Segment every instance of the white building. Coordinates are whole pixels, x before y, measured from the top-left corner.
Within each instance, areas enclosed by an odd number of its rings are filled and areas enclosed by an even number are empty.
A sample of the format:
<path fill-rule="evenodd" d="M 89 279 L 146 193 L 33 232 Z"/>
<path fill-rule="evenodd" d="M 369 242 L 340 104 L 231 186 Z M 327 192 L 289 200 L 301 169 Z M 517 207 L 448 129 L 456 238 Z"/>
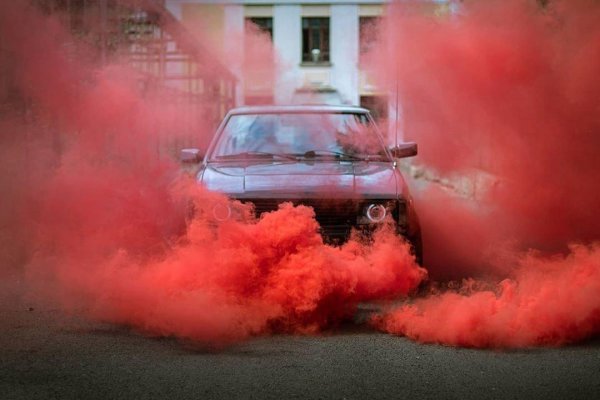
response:
<path fill-rule="evenodd" d="M 378 114 L 386 114 L 388 93 L 373 86 L 366 71 L 362 69 L 361 56 L 373 41 L 372 27 L 378 17 L 384 14 L 387 0 L 165 0 L 166 8 L 192 31 L 196 25 L 203 24 L 225 52 L 238 52 L 240 36 L 244 32 L 247 23 L 252 22 L 270 34 L 280 61 L 280 71 L 275 82 L 267 85 L 261 84 L 261 79 L 247 79 L 240 72 L 244 65 L 229 65 L 232 71 L 240 77 L 236 97 L 236 104 L 277 103 L 307 102 L 307 92 L 318 93 L 316 101 L 366 106 Z M 433 1 L 442 6 L 449 1 Z"/>

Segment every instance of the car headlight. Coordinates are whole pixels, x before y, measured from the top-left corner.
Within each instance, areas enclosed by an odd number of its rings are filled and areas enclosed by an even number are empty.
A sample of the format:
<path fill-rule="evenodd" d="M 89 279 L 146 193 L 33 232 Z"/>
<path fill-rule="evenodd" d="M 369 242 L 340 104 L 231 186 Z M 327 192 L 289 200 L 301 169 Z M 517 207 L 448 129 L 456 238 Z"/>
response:
<path fill-rule="evenodd" d="M 218 203 L 214 205 L 212 210 L 213 216 L 216 221 L 222 222 L 227 220 L 231 218 L 232 211 L 229 205 L 227 204 Z"/>
<path fill-rule="evenodd" d="M 369 221 L 373 223 L 378 223 L 383 221 L 387 215 L 387 210 L 385 206 L 381 204 L 370 204 L 366 209 L 365 214 Z"/>

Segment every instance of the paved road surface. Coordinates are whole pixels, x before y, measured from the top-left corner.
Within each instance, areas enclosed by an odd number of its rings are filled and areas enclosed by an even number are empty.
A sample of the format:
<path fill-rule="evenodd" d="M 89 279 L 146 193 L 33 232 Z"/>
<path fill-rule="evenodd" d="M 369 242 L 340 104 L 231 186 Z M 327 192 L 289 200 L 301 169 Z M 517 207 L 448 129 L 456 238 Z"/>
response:
<path fill-rule="evenodd" d="M 146 399 L 185 398 L 208 399 L 216 398 L 281 399 L 295 398 L 328 399 L 468 399 L 517 398 L 600 399 L 600 340 L 563 348 L 514 351 L 483 351 L 417 344 L 408 340 L 379 333 L 351 324 L 339 330 L 315 337 L 281 336 L 260 338 L 220 351 L 201 349 L 170 339 L 148 338 L 126 329 L 65 316 L 55 309 L 33 304 L 5 294 L 0 302 L 0 399 L 66 399 L 125 398 Z"/>

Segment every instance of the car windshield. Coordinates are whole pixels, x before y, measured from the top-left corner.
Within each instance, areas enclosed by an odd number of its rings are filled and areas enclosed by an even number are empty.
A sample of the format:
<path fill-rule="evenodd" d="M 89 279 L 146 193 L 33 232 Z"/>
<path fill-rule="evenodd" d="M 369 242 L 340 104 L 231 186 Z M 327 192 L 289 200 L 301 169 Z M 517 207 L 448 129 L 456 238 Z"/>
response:
<path fill-rule="evenodd" d="M 313 158 L 330 158 L 356 160 L 387 157 L 381 139 L 373 124 L 365 113 L 321 113 L 315 112 L 299 113 L 270 113 L 233 115 L 228 120 L 210 158 L 214 160 L 245 158 L 279 158 L 283 159 L 296 157 Z"/>

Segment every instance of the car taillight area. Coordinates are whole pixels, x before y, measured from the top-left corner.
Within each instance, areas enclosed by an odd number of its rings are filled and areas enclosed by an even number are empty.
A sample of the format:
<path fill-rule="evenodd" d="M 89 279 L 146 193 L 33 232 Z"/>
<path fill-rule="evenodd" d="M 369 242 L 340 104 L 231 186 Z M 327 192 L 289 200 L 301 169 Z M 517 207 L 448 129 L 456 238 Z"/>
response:
<path fill-rule="evenodd" d="M 316 219 L 320 226 L 321 232 L 326 242 L 335 243 L 343 242 L 349 238 L 352 228 L 356 228 L 367 231 L 372 230 L 378 225 L 391 219 L 397 223 L 399 233 L 406 232 L 406 203 L 400 200 L 380 199 L 372 200 L 360 199 L 238 199 L 244 203 L 252 203 L 256 217 L 260 217 L 263 213 L 277 210 L 280 203 L 289 202 L 295 205 L 303 205 L 313 208 Z"/>

